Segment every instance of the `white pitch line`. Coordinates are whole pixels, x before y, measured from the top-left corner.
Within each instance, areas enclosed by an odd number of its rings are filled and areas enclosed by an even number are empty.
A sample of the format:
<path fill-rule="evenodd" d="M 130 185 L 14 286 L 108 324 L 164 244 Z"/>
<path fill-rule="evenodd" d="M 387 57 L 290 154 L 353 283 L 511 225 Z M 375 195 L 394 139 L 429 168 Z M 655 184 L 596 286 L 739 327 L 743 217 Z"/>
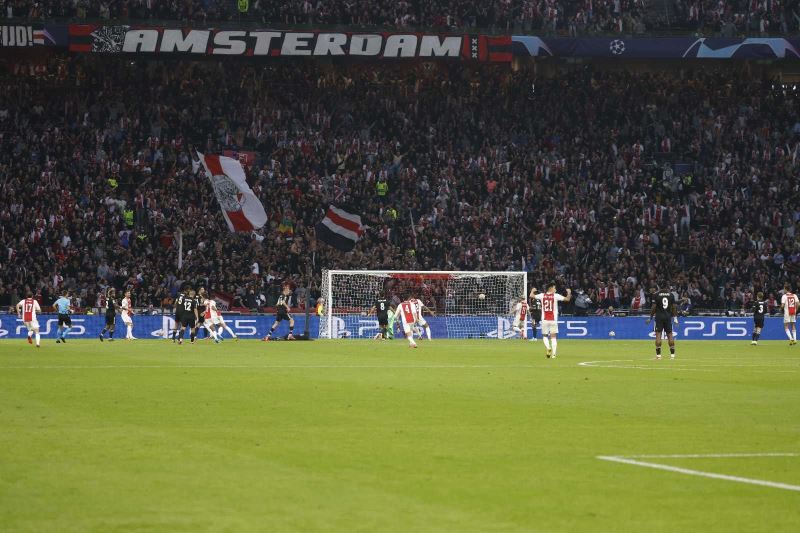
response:
<path fill-rule="evenodd" d="M 667 359 L 663 363 L 652 360 L 653 364 L 660 364 L 660 366 L 645 366 L 643 360 L 612 360 L 586 361 L 578 363 L 579 367 L 591 368 L 654 370 L 688 371 L 693 372 L 714 372 L 718 368 L 751 368 L 753 372 L 764 373 L 797 373 L 800 369 L 786 370 L 796 365 L 754 364 L 718 364 L 698 363 L 696 367 L 686 366 L 679 366 L 686 361 L 682 359 L 680 362 Z M 637 362 L 641 364 L 606 364 L 609 363 L 635 363 Z"/>
<path fill-rule="evenodd" d="M 632 455 L 620 456 L 618 457 L 631 458 L 741 458 L 764 457 L 800 457 L 800 453 L 794 453 L 790 452 L 786 453 L 779 452 L 775 453 L 769 452 L 767 453 L 734 453 L 712 454 L 662 454 Z"/>
<path fill-rule="evenodd" d="M 597 456 L 597 459 L 666 471 L 701 477 L 716 479 L 780 489 L 800 492 L 800 486 L 783 483 L 764 480 L 727 475 L 684 468 L 657 463 L 640 461 L 620 456 Z"/>
<path fill-rule="evenodd" d="M 5 369 L 147 369 L 151 368 L 158 369 L 167 369 L 171 368 L 180 369 L 302 369 L 519 369 L 548 368 L 532 365 L 232 365 L 132 365 L 38 365 L 16 366 L 0 366 L 0 370 Z"/>

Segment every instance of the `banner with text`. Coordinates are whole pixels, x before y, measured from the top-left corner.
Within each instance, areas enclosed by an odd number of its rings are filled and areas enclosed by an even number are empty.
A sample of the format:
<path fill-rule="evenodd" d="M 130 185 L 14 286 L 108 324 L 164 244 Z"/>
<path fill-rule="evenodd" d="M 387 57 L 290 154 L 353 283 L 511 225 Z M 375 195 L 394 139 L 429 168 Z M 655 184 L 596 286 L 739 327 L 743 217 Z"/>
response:
<path fill-rule="evenodd" d="M 496 62 L 511 62 L 511 36 L 453 35 L 418 33 L 366 33 L 360 32 L 260 30 L 192 29 L 74 24 L 69 26 L 69 50 L 75 52 L 114 54 L 118 53 L 199 56 L 286 57 L 333 57 L 371 59 L 448 59 Z"/>
<path fill-rule="evenodd" d="M 559 321 L 559 339 L 590 339 L 645 340 L 654 338 L 652 327 L 647 325 L 644 317 L 562 317 Z M 512 339 L 514 335 L 510 317 L 438 317 L 427 317 L 434 338 Z M 676 338 L 680 340 L 749 340 L 753 324 L 752 318 L 743 317 L 730 318 L 718 317 L 685 317 L 674 328 Z M 332 321 L 332 338 L 372 338 L 379 330 L 376 318 L 358 315 L 336 315 Z M 227 323 L 237 335 L 243 338 L 256 339 L 266 335 L 275 318 L 268 315 L 231 315 L 224 317 Z M 133 336 L 143 339 L 165 338 L 174 326 L 174 317 L 165 315 L 135 315 Z M 68 335 L 69 339 L 96 339 L 104 324 L 104 317 L 99 315 L 76 315 L 72 317 L 73 327 Z M 24 339 L 27 333 L 22 321 L 14 315 L 0 315 L 0 339 Z M 761 338 L 763 340 L 785 340 L 781 317 L 768 317 Z M 57 315 L 40 315 L 38 319 L 44 339 L 55 339 L 57 330 Z M 311 337 L 317 337 L 320 324 L 318 316 L 310 316 Z M 305 325 L 305 316 L 298 313 L 295 317 L 295 332 L 303 332 Z M 124 338 L 126 328 L 118 318 L 116 338 Z M 276 333 L 283 336 L 288 332 L 288 326 L 281 326 Z M 402 338 L 402 333 L 396 333 L 396 337 Z M 529 324 L 528 336 L 532 335 Z"/>

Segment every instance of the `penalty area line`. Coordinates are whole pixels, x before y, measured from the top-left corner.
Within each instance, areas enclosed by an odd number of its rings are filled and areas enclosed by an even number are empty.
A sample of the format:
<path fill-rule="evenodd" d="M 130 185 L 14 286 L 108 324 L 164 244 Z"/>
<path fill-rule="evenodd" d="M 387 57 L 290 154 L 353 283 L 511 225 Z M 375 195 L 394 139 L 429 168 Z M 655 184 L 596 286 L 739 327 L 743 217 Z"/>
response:
<path fill-rule="evenodd" d="M 728 481 L 786 490 L 800 492 L 800 485 L 794 485 L 783 483 L 757 479 L 703 471 L 679 467 L 658 463 L 642 461 L 622 456 L 597 456 L 596 458 L 600 460 L 625 464 L 694 476 Z M 766 457 L 771 455 L 757 454 L 735 454 L 734 457 Z M 696 457 L 704 457 L 725 456 L 721 454 L 715 455 L 699 455 Z M 676 458 L 683 457 L 693 457 L 691 456 L 671 456 Z M 797 454 L 784 455 L 787 456 L 797 456 Z"/>

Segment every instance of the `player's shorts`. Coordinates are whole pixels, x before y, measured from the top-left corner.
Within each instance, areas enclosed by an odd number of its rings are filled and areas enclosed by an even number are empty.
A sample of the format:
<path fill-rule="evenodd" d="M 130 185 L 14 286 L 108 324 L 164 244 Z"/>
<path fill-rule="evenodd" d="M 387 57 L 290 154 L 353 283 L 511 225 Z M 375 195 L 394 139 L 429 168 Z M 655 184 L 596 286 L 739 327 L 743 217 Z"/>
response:
<path fill-rule="evenodd" d="M 550 320 L 541 320 L 541 329 L 542 335 L 548 335 L 552 333 L 554 334 L 558 334 L 558 322 Z"/>
<path fill-rule="evenodd" d="M 428 325 L 425 319 L 421 316 L 417 319 L 416 325 L 423 327 L 427 327 Z"/>
<path fill-rule="evenodd" d="M 527 320 L 514 320 L 512 324 L 512 327 L 521 329 L 525 327 L 526 325 Z"/>
<path fill-rule="evenodd" d="M 669 334 L 673 333 L 672 326 L 672 319 L 662 319 L 656 318 L 654 330 L 656 334 L 660 334 L 662 332 Z"/>
<path fill-rule="evenodd" d="M 194 328 L 196 321 L 194 314 L 186 314 L 181 316 L 179 322 L 182 327 Z"/>
<path fill-rule="evenodd" d="M 24 322 L 24 326 L 29 330 L 34 330 L 39 329 L 39 325 L 38 320 L 32 320 L 34 321 Z"/>
<path fill-rule="evenodd" d="M 796 323 L 796 315 L 791 315 L 785 314 L 784 317 L 784 323 Z"/>
<path fill-rule="evenodd" d="M 211 330 L 213 328 L 218 324 L 217 319 L 208 319 L 204 320 L 203 325 L 207 330 Z"/>
<path fill-rule="evenodd" d="M 106 314 L 105 317 L 105 325 L 108 326 L 112 326 L 115 324 L 115 320 L 116 316 L 115 314 Z"/>
<path fill-rule="evenodd" d="M 541 322 L 541 310 L 532 310 L 530 314 L 531 322 L 536 323 Z"/>
<path fill-rule="evenodd" d="M 402 314 L 401 317 L 401 321 L 402 327 L 404 334 L 408 335 L 414 332 L 414 326 L 418 323 L 416 322 L 407 322 L 407 321 L 403 319 Z"/>
<path fill-rule="evenodd" d="M 121 318 L 124 324 L 131 324 L 133 323 L 131 318 L 129 314 L 125 312 L 124 312 L 122 313 L 121 314 Z"/>
<path fill-rule="evenodd" d="M 68 314 L 63 314 L 59 313 L 58 316 L 58 326 L 61 327 L 65 325 L 68 327 L 71 327 L 71 316 Z"/>
<path fill-rule="evenodd" d="M 291 320 L 291 316 L 289 314 L 286 310 L 278 310 L 276 313 L 276 322 L 281 322 L 285 320 Z"/>
<path fill-rule="evenodd" d="M 758 328 L 762 328 L 764 327 L 765 319 L 764 315 L 754 315 L 753 319 L 754 321 L 754 327 Z"/>
<path fill-rule="evenodd" d="M 384 312 L 385 313 L 378 313 L 377 316 L 379 326 L 383 327 L 388 326 L 388 313 Z"/>

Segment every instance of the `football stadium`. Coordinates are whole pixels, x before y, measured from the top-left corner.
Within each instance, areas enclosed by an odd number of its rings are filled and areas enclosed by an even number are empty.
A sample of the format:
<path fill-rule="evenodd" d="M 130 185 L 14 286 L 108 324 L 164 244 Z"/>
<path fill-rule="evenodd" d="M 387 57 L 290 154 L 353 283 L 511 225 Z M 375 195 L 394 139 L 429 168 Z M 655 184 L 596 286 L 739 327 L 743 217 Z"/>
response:
<path fill-rule="evenodd" d="M 140 531 L 755 532 L 800 531 L 800 347 L 795 346 L 800 272 L 800 0 L 0 0 L 0 532 Z"/>

